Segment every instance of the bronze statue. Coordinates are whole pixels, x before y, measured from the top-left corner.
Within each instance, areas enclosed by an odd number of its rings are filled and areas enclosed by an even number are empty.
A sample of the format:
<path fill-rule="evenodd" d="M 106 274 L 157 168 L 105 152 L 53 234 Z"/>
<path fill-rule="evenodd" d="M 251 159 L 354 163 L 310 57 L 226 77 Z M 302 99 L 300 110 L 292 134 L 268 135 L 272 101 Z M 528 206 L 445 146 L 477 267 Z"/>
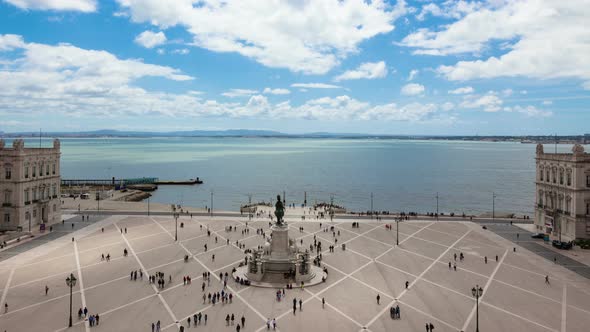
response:
<path fill-rule="evenodd" d="M 277 222 L 275 223 L 279 226 L 282 226 L 284 222 L 283 220 L 284 212 L 284 206 L 281 199 L 280 195 L 277 195 L 277 201 L 275 205 L 275 213 L 274 213 L 277 218 Z"/>

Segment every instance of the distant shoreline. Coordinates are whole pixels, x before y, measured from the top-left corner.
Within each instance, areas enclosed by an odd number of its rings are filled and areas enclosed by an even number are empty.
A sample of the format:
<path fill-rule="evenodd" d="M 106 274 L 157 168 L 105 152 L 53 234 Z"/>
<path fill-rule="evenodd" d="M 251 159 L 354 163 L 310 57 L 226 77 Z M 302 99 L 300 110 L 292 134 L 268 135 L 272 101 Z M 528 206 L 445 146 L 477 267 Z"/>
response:
<path fill-rule="evenodd" d="M 504 135 L 492 136 L 448 135 L 381 135 L 338 133 L 287 134 L 276 132 L 232 130 L 234 131 L 211 132 L 205 131 L 181 132 L 126 132 L 108 131 L 86 132 L 59 132 L 35 133 L 30 132 L 8 133 L 0 133 L 0 138 L 5 139 L 33 138 L 34 139 L 45 138 L 78 139 L 86 138 L 91 139 L 103 139 L 158 138 L 249 138 L 290 139 L 340 139 L 363 140 L 371 139 L 376 140 L 409 140 L 432 141 L 455 141 L 478 142 L 507 142 L 529 144 L 590 144 L 590 134 L 580 135 L 554 136 L 508 136 Z"/>

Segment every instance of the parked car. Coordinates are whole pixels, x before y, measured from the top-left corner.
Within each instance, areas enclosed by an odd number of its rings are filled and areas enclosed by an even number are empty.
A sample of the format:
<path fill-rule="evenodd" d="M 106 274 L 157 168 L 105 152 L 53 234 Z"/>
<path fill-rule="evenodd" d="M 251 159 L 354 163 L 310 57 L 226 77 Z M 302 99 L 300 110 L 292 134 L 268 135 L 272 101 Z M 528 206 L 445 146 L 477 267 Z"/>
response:
<path fill-rule="evenodd" d="M 545 235 L 546 234 L 540 233 L 533 233 L 531 236 L 531 238 L 540 239 L 544 239 Z"/>
<path fill-rule="evenodd" d="M 563 249 L 568 250 L 572 248 L 573 244 L 572 242 L 565 242 L 557 240 L 553 240 L 552 243 L 553 246 L 559 249 Z"/>

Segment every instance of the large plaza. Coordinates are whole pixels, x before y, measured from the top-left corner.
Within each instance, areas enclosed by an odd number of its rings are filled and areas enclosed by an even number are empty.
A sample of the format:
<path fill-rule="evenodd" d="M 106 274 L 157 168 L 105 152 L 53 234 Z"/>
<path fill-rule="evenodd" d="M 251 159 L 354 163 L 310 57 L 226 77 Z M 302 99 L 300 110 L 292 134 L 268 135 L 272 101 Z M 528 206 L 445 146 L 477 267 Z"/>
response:
<path fill-rule="evenodd" d="M 476 302 L 471 289 L 479 284 L 484 290 L 479 303 L 479 323 L 481 331 L 586 331 L 590 323 L 590 280 L 562 267 L 470 222 L 402 221 L 398 228 L 394 222 L 359 220 L 358 227 L 352 227 L 353 220 L 322 220 L 304 221 L 291 215 L 286 218 L 292 238 L 303 248 L 309 248 L 316 241 L 322 241 L 322 265 L 328 269 L 327 281 L 311 287 L 288 289 L 282 301 L 276 300 L 276 289 L 241 285 L 230 278 L 226 290 L 234 296 L 231 304 L 203 302 L 203 294 L 222 291 L 219 273 L 229 273 L 244 260 L 244 250 L 264 244 L 264 237 L 256 232 L 262 228 L 268 236 L 269 220 L 263 218 L 182 216 L 178 220 L 178 241 L 175 241 L 175 219 L 169 216 L 140 216 L 114 215 L 15 256 L 0 263 L 0 288 L 2 303 L 0 331 L 151 331 L 151 324 L 159 320 L 163 331 L 178 331 L 182 325 L 186 330 L 234 331 L 242 315 L 246 322 L 241 331 L 264 331 L 268 319 L 276 319 L 278 331 L 425 331 L 425 323 L 432 323 L 437 331 L 474 331 L 476 322 Z M 73 291 L 73 327 L 68 328 L 70 290 L 65 281 L 71 272 L 78 279 Z M 100 325 L 90 327 L 87 320 L 78 318 L 78 309 L 85 307 L 93 314 L 100 314 Z M 199 313 L 208 316 L 207 324 L 187 327 L 187 318 Z M 147 278 L 157 272 L 164 272 L 166 285 L 162 290 Z M 402 319 L 390 319 L 389 308 L 399 305 Z M 292 304 L 294 298 L 302 301 L 302 308 L 293 313 Z M 229 314 L 236 315 L 236 323 L 227 327 L 225 318 Z M 79 215 L 65 221 L 66 228 L 82 220 Z M 130 271 L 143 271 L 143 278 L 130 280 Z M 210 272 L 211 278 L 202 292 L 203 272 Z M 191 276 L 192 284 L 184 285 L 183 276 Z M 110 261 L 102 260 L 102 254 L 111 256 Z M 334 253 L 327 249 L 335 244 Z"/>

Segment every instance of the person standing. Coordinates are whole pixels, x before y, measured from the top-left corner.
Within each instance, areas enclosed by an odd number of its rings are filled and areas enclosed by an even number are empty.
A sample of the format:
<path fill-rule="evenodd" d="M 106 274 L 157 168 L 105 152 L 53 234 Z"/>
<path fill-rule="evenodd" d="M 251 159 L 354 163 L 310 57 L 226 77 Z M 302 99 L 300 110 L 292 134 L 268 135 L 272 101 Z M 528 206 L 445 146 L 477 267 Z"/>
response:
<path fill-rule="evenodd" d="M 241 324 L 244 329 L 245 326 L 245 320 L 246 320 L 244 316 L 242 316 L 241 319 Z"/>
<path fill-rule="evenodd" d="M 293 312 L 294 316 L 296 314 L 297 302 L 295 298 L 293 300 Z"/>
<path fill-rule="evenodd" d="M 45 288 L 45 294 L 47 297 L 48 293 L 49 287 L 46 285 Z"/>
<path fill-rule="evenodd" d="M 326 298 L 322 297 L 322 308 L 325 308 L 325 299 Z"/>
<path fill-rule="evenodd" d="M 377 303 L 379 306 L 380 302 L 380 295 L 378 294 L 376 298 Z"/>

